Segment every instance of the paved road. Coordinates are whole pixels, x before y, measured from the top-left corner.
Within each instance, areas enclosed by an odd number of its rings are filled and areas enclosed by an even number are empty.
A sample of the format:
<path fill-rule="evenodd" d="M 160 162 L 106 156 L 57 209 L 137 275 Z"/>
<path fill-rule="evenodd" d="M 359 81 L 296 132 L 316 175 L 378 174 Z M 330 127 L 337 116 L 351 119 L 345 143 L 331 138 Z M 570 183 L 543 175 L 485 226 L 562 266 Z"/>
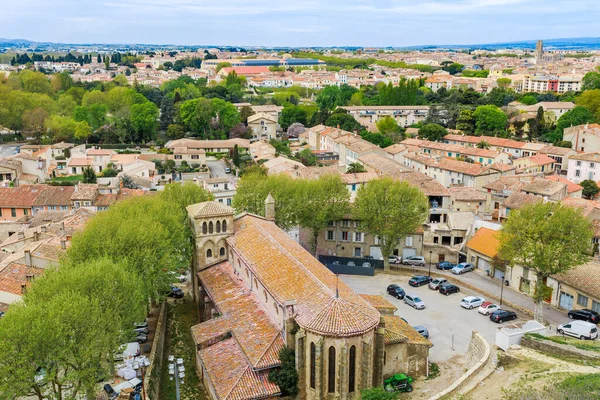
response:
<path fill-rule="evenodd" d="M 435 345 L 430 351 L 430 359 L 435 362 L 446 362 L 456 355 L 461 356 L 466 354 L 473 330 L 478 331 L 489 343 L 494 343 L 497 329 L 508 324 L 497 324 L 489 320 L 489 317 L 479 314 L 476 309 L 466 310 L 460 306 L 460 300 L 468 295 L 478 295 L 463 288 L 460 293 L 445 296 L 424 286 L 417 288 L 413 288 L 408 285 L 409 276 L 378 274 L 374 277 L 340 275 L 340 278 L 358 293 L 379 294 L 383 296 L 399 309 L 394 313 L 404 318 L 413 326 L 422 325 L 430 331 L 430 341 Z M 427 307 L 423 310 L 416 310 L 408 306 L 402 301 L 387 295 L 386 288 L 391 283 L 399 284 L 407 293 L 419 296 L 425 303 Z M 528 319 L 520 315 L 518 321 Z"/>
<path fill-rule="evenodd" d="M 226 177 L 227 175 L 225 171 L 226 166 L 225 162 L 218 160 L 214 161 L 207 161 L 207 166 L 210 172 L 211 177 L 213 178 L 217 178 Z"/>
<path fill-rule="evenodd" d="M 486 293 L 495 296 L 499 298 L 501 293 L 500 281 L 491 279 L 476 272 L 470 272 L 460 275 L 455 275 L 448 271 L 442 271 L 435 269 L 431 270 L 437 274 L 446 276 L 466 283 L 481 290 Z M 533 311 L 535 306 L 531 297 L 505 286 L 502 292 L 503 299 L 517 306 Z M 545 321 L 554 327 L 558 325 L 570 321 L 566 313 L 556 309 L 544 303 L 543 314 Z M 423 274 L 427 275 L 427 268 L 421 267 L 415 267 L 416 270 Z"/>
<path fill-rule="evenodd" d="M 0 158 L 8 157 L 9 156 L 13 155 L 16 149 L 16 146 L 12 145 L 1 145 L 0 148 Z"/>

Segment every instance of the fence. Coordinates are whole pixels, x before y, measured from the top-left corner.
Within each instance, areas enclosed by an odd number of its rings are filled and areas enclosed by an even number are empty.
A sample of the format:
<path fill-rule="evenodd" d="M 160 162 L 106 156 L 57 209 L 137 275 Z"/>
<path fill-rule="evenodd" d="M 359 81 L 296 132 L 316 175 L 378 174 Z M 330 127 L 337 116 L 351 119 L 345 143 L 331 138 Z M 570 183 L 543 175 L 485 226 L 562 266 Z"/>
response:
<path fill-rule="evenodd" d="M 383 268 L 383 260 L 377 260 L 361 258 L 340 257 L 332 256 L 319 256 L 319 261 L 325 265 L 329 270 L 336 274 L 356 275 L 369 276 L 374 276 L 375 268 Z"/>

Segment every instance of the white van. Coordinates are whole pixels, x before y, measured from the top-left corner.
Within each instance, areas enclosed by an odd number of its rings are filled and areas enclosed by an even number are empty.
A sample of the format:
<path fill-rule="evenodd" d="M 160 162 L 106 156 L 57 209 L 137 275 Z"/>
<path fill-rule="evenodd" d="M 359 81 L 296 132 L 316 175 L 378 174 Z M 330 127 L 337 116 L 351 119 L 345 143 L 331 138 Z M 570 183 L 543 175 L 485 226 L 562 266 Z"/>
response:
<path fill-rule="evenodd" d="M 557 328 L 557 332 L 561 334 L 567 335 L 579 338 L 583 340 L 586 339 L 595 339 L 598 337 L 597 326 L 592 323 L 584 321 L 575 320 L 565 324 L 559 325 Z"/>

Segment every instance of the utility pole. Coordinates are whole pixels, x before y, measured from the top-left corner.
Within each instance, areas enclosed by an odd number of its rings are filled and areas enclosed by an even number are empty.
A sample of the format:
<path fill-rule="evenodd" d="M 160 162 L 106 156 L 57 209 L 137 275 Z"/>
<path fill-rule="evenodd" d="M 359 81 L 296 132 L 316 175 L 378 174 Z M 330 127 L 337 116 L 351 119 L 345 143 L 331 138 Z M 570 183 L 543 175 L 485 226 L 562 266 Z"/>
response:
<path fill-rule="evenodd" d="M 170 380 L 175 379 L 176 391 L 176 400 L 180 400 L 180 380 L 182 385 L 184 384 L 185 370 L 183 363 L 183 359 L 178 357 L 175 361 L 175 357 L 173 355 L 169 355 L 168 359 L 169 363 L 169 370 Z"/>

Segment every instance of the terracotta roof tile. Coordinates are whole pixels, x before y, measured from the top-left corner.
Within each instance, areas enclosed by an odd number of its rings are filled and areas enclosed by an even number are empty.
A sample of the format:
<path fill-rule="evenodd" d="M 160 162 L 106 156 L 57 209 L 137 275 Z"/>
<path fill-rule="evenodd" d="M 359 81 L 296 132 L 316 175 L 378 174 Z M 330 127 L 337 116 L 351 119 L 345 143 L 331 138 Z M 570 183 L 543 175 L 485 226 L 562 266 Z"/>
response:
<path fill-rule="evenodd" d="M 311 255 L 272 222 L 250 215 L 244 215 L 234 221 L 235 235 L 227 239 L 229 244 L 251 268 L 259 280 L 281 304 L 288 300 L 296 300 L 296 320 L 301 327 L 317 331 L 334 331 L 331 335 L 352 336 L 363 333 L 367 328 L 372 329 L 379 323 L 379 313 Z M 353 310 L 357 314 L 347 318 L 338 313 L 343 310 Z M 336 287 L 340 298 L 336 300 Z"/>
<path fill-rule="evenodd" d="M 491 258 L 494 258 L 498 253 L 500 247 L 499 236 L 499 232 L 488 228 L 482 227 L 476 233 L 471 239 L 467 242 L 466 247 Z"/>
<path fill-rule="evenodd" d="M 518 192 L 519 193 L 514 193 L 507 197 L 503 204 L 504 207 L 511 209 L 517 209 L 525 205 L 535 203 L 539 201 L 543 201 L 543 198 L 540 196 Z"/>
<path fill-rule="evenodd" d="M 209 216 L 233 215 L 233 209 L 220 203 L 216 201 L 210 201 L 206 202 L 195 204 L 188 206 L 187 209 L 189 213 L 196 217 Z"/>
<path fill-rule="evenodd" d="M 43 274 L 44 270 L 40 268 L 26 266 L 26 265 L 13 262 L 7 265 L 0 273 L 0 291 L 2 291 L 18 295 L 22 295 L 22 285 L 27 285 L 28 281 L 27 277 L 32 276 L 34 277 Z"/>
<path fill-rule="evenodd" d="M 587 294 L 596 298 L 600 298 L 600 263 L 594 260 L 586 264 L 582 265 L 570 270 L 563 274 L 555 275 L 552 277 L 564 284 L 566 284 Z"/>
<path fill-rule="evenodd" d="M 385 340 L 386 344 L 390 344 L 402 342 L 405 342 L 413 344 L 419 344 L 431 346 L 431 342 L 420 334 L 412 327 L 398 316 L 394 315 L 383 315 L 382 317 L 385 323 L 386 334 L 385 335 Z"/>
<path fill-rule="evenodd" d="M 383 297 L 384 296 L 378 295 L 360 294 L 360 296 L 368 302 L 376 309 L 379 311 L 391 311 L 393 312 L 397 310 L 397 307 Z"/>
<path fill-rule="evenodd" d="M 583 190 L 583 187 L 567 179 L 557 175 L 552 175 L 545 178 L 547 180 L 563 183 L 567 185 L 567 190 L 569 194 L 577 192 Z"/>
<path fill-rule="evenodd" d="M 457 201 L 485 201 L 487 197 L 483 193 L 471 187 L 452 187 L 448 189 L 451 194 L 451 198 Z"/>

